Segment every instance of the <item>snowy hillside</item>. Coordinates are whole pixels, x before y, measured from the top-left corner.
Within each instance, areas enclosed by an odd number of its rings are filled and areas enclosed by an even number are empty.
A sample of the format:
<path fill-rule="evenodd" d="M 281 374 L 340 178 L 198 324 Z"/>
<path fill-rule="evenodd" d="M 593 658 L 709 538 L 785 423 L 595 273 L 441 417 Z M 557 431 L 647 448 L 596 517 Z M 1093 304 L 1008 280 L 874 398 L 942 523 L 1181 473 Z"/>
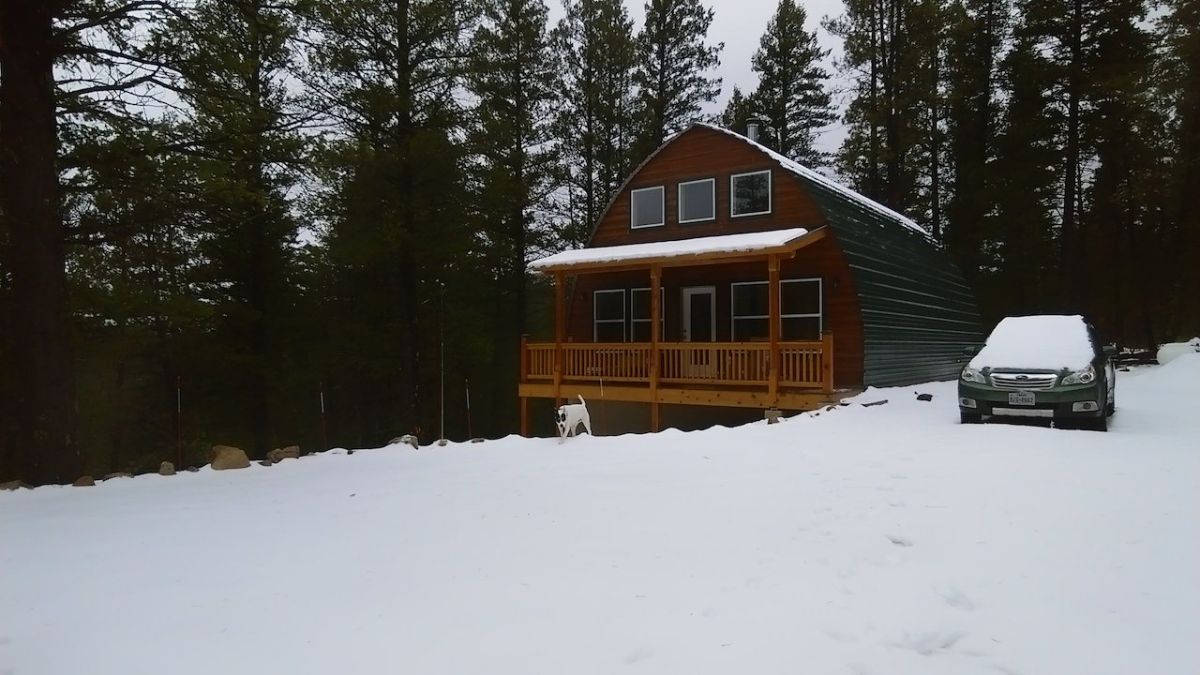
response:
<path fill-rule="evenodd" d="M 93 488 L 51 487 L 0 495 L 0 673 L 232 673 L 579 674 L 584 673 L 1163 674 L 1200 672 L 1200 413 L 1200 355 L 1183 355 L 1166 366 L 1121 374 L 1117 415 L 1108 434 L 1012 425 L 958 426 L 953 382 L 866 393 L 860 400 L 890 399 L 886 406 L 848 407 L 771 426 L 555 441 L 518 439 L 414 450 L 406 446 L 292 459 L 272 467 L 115 480 Z M 914 400 L 914 390 L 934 394 L 931 404 Z"/>

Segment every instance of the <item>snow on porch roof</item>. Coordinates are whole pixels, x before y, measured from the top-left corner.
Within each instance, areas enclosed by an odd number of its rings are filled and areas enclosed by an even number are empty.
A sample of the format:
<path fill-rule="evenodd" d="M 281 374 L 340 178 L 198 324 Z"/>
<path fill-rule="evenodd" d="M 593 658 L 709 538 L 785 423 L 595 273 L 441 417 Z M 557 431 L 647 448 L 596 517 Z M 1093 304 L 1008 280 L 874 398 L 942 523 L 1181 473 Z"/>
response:
<path fill-rule="evenodd" d="M 810 241 L 809 232 L 804 227 L 770 231 L 713 236 L 671 241 L 577 249 L 560 252 L 531 262 L 528 268 L 541 272 L 561 271 L 570 269 L 619 267 L 636 264 L 653 264 L 679 265 L 704 260 L 718 260 L 749 255 L 789 252 Z"/>

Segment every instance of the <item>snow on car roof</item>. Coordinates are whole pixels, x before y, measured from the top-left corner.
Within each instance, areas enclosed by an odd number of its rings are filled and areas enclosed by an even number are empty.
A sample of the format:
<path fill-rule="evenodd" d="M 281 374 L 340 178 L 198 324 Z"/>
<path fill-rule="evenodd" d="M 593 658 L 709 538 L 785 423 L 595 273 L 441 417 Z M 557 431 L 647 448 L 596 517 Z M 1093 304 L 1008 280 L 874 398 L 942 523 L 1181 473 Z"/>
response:
<path fill-rule="evenodd" d="M 976 369 L 991 368 L 1064 369 L 1079 370 L 1084 368 L 1093 360 L 1095 352 L 1083 317 L 1078 315 L 1038 315 L 1003 318 L 995 327 L 980 352 L 970 361 L 969 366 Z"/>
<path fill-rule="evenodd" d="M 805 228 L 791 228 L 771 231 L 702 237 L 680 240 L 566 250 L 532 262 L 528 268 L 535 270 L 551 269 L 571 266 L 646 260 L 718 253 L 752 253 L 786 246 L 809 233 Z"/>

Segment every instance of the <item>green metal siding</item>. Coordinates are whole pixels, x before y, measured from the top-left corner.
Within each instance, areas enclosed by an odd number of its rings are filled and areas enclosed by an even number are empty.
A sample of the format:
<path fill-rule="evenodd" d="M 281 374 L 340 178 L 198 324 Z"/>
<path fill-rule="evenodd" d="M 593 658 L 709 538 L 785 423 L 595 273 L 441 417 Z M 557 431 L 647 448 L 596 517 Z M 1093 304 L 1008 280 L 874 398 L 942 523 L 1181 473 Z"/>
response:
<path fill-rule="evenodd" d="M 817 182 L 798 175 L 825 213 L 853 273 L 861 307 L 864 339 L 864 385 L 897 386 L 924 381 L 955 378 L 960 370 L 964 348 L 982 342 L 981 323 L 974 296 L 948 254 L 924 236 L 884 212 L 866 208 L 849 197 Z"/>

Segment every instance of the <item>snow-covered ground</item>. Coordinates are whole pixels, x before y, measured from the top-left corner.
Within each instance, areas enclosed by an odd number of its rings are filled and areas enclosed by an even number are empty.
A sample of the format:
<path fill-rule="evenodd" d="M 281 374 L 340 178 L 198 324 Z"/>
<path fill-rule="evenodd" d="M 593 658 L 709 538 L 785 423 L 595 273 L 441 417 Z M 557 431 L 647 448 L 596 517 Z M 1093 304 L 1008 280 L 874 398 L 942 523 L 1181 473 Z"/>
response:
<path fill-rule="evenodd" d="M 115 480 L 93 488 L 54 487 L 0 494 L 0 672 L 34 673 L 313 673 L 578 674 L 583 673 L 1182 674 L 1200 670 L 1200 355 L 1121 375 L 1117 412 L 1109 433 L 1008 425 L 958 426 L 953 382 L 866 393 L 861 400 L 889 399 L 887 406 L 843 408 L 774 425 L 567 441 L 510 439 L 413 451 L 405 446 L 307 457 L 266 468 Z M 917 390 L 934 394 L 931 404 L 914 400 Z"/>

